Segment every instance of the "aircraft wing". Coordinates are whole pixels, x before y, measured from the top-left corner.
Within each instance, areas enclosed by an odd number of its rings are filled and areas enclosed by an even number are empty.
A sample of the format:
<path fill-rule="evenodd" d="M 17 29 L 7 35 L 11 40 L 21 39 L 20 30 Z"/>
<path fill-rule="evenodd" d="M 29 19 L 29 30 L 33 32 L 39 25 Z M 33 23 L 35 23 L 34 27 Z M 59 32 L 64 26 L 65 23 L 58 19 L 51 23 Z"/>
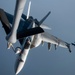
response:
<path fill-rule="evenodd" d="M 69 53 L 70 51 L 71 53 L 70 44 L 54 36 L 46 32 L 42 33 L 41 34 L 42 41 L 47 42 L 51 44 L 55 44 L 54 45 L 62 47 L 67 48 L 69 49 Z"/>

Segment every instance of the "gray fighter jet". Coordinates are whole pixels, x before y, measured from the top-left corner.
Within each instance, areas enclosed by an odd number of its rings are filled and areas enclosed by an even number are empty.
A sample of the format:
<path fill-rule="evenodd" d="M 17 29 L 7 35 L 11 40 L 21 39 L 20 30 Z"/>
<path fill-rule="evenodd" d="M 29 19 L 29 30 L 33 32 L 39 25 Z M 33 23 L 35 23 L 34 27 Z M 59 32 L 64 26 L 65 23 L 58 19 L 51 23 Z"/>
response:
<path fill-rule="evenodd" d="M 37 47 L 42 43 L 43 44 L 45 42 L 49 43 L 48 44 L 48 49 L 51 49 L 51 45 L 54 44 L 56 50 L 57 46 L 59 46 L 64 48 L 68 48 L 69 49 L 69 53 L 70 51 L 71 53 L 70 44 L 50 34 L 43 29 L 50 29 L 48 26 L 44 25 L 43 24 L 44 20 L 48 17 L 51 12 L 49 11 L 45 17 L 39 21 L 36 19 L 35 19 L 31 16 L 29 16 L 30 12 L 31 2 L 30 0 L 28 10 L 27 16 L 24 14 L 23 13 L 24 8 L 26 1 L 27 0 L 17 0 L 16 3 L 16 5 L 14 15 L 12 15 L 8 13 L 2 9 L 0 9 L 0 19 L 3 27 L 7 35 L 6 37 L 7 43 L 7 47 L 9 50 L 11 46 L 13 50 L 17 55 L 18 53 L 18 57 L 16 63 L 15 69 L 15 73 L 18 74 L 22 69 L 26 61 L 27 57 L 28 54 L 30 49 Z M 17 47 L 15 49 L 13 44 L 16 43 L 17 39 L 20 43 L 21 45 L 21 47 Z"/>

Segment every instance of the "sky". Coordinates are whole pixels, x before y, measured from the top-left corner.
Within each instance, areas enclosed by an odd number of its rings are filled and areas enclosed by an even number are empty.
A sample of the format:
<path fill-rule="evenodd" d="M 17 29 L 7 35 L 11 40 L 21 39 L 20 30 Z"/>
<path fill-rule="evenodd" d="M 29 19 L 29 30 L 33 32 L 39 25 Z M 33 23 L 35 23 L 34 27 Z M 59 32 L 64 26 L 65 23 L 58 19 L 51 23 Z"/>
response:
<path fill-rule="evenodd" d="M 35 18 L 36 18 L 40 21 L 50 10 L 51 12 L 51 13 L 49 17 L 44 21 L 44 25 L 45 24 L 51 28 L 51 30 L 47 31 L 51 34 L 58 37 L 59 38 L 69 43 L 74 42 L 75 40 L 75 32 L 74 34 L 75 30 L 75 0 L 31 0 L 32 2 L 30 14 L 32 16 Z M 54 47 L 53 45 L 51 51 L 48 51 L 47 44 L 46 42 L 43 47 L 40 44 L 40 46 L 31 50 L 30 51 L 25 65 L 23 69 L 18 75 L 75 75 L 75 47 L 71 46 L 72 53 L 69 53 L 68 49 L 63 48 L 59 47 L 55 51 Z M 5 40 L 6 35 L 2 27 L 1 21 L 0 23 L 0 75 L 15 75 L 14 70 L 15 62 L 17 57 L 12 50 L 13 49 L 9 50 L 7 48 L 7 43 L 6 38 Z M 14 12 L 16 0 L 10 0 L 4 1 L 6 0 L 0 0 L 0 8 L 1 8 L 8 12 L 12 14 L 14 14 Z M 27 9 L 29 0 L 27 0 L 27 2 L 23 13 L 26 14 L 27 14 Z M 19 46 L 19 45 L 18 41 L 15 45 L 15 46 Z"/>

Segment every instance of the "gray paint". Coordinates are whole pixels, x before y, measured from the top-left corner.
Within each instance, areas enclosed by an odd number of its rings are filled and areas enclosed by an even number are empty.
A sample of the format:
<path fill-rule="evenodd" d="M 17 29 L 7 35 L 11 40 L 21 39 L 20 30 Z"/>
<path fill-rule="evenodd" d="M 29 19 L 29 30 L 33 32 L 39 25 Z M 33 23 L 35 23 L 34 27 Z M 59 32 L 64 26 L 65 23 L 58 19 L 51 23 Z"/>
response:
<path fill-rule="evenodd" d="M 75 75 L 75 48 L 72 46 L 71 45 L 72 53 L 69 53 L 67 49 L 62 48 L 58 47 L 56 51 L 54 50 L 54 46 L 52 47 L 52 51 L 49 52 L 47 49 L 47 44 L 46 44 L 42 47 L 43 46 L 39 46 L 39 47 L 32 50 L 30 52 L 27 59 L 26 64 L 23 69 L 19 74 L 20 75 L 31 75 L 29 74 L 34 75 Z M 65 41 L 70 42 L 68 43 L 75 41 L 75 33 L 74 35 L 75 29 L 75 1 L 73 0 L 44 0 L 46 1 L 42 0 L 31 0 L 32 2 L 31 11 L 30 15 L 31 15 L 38 19 L 39 20 L 41 20 L 44 15 L 46 15 L 46 14 L 50 9 L 51 11 L 51 15 L 45 20 L 44 24 L 45 24 L 52 28 L 52 30 L 51 31 L 47 31 L 54 35 L 60 38 Z M 16 58 L 16 56 L 12 50 L 7 50 L 6 47 L 7 41 L 6 43 L 5 36 L 6 36 L 1 25 L 1 22 L 0 24 L 0 74 L 3 75 L 11 75 L 9 74 L 13 75 L 15 74 L 14 71 L 14 66 Z M 13 14 L 14 13 L 15 3 L 17 1 L 13 0 L 14 1 L 10 0 L 4 1 L 6 0 L 0 0 L 0 8 L 2 8 L 6 10 L 8 12 Z M 26 6 L 24 11 L 25 15 L 27 11 L 28 1 L 30 0 L 27 0 Z M 14 44 L 18 46 L 20 44 L 16 43 L 18 44 Z"/>

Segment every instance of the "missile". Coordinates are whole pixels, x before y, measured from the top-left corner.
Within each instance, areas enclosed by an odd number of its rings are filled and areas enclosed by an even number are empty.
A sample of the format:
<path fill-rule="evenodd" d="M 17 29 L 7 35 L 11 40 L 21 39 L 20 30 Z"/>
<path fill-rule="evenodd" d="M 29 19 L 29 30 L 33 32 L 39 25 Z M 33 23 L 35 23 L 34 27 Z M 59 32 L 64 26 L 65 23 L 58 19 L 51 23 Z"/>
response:
<path fill-rule="evenodd" d="M 17 34 L 17 31 L 21 17 L 21 16 L 23 12 L 24 6 L 26 2 L 26 0 L 18 0 L 16 1 L 16 5 L 15 9 L 13 22 L 11 32 L 6 36 L 6 40 L 10 43 L 15 43 L 17 40 L 17 36 L 16 38 Z"/>
<path fill-rule="evenodd" d="M 25 63 L 30 49 L 28 48 L 29 49 L 24 49 L 23 53 L 21 53 L 21 57 L 20 55 L 18 59 L 16 62 L 15 69 L 15 73 L 16 75 L 21 71 L 24 66 Z"/>
<path fill-rule="evenodd" d="M 52 46 L 51 43 L 48 43 L 48 50 L 50 51 Z"/>

